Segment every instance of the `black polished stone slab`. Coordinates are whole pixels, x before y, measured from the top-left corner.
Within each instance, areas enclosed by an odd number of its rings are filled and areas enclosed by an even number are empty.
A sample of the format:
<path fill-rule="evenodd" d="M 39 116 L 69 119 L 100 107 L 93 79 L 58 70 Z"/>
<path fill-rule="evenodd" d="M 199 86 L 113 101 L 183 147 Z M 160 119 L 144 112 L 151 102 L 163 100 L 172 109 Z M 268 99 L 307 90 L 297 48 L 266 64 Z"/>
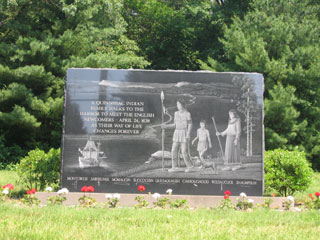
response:
<path fill-rule="evenodd" d="M 256 73 L 215 73 L 209 72 L 125 70 L 105 69 L 78 69 L 74 68 L 67 71 L 62 148 L 61 185 L 73 192 L 79 192 L 82 187 L 90 185 L 94 186 L 96 192 L 137 193 L 138 185 L 144 185 L 147 192 L 165 193 L 167 189 L 172 189 L 174 194 L 205 195 L 223 195 L 225 190 L 230 190 L 233 196 L 243 192 L 251 196 L 260 196 L 263 192 L 263 154 L 264 150 L 263 117 L 263 75 Z M 178 169 L 171 170 L 173 163 L 171 151 L 174 144 L 181 146 L 177 163 Z M 199 130 L 200 137 L 208 135 L 199 145 L 199 139 L 195 139 L 202 120 L 205 120 L 204 129 Z M 186 103 L 186 108 L 177 113 L 179 98 Z M 190 159 L 193 167 L 188 170 L 183 156 Z M 231 109 L 235 110 L 235 118 L 230 119 L 229 113 Z M 204 150 L 202 164 L 198 152 Z M 227 129 L 225 136 L 216 135 L 217 132 L 222 133 Z M 188 137 L 189 128 L 190 141 Z"/>

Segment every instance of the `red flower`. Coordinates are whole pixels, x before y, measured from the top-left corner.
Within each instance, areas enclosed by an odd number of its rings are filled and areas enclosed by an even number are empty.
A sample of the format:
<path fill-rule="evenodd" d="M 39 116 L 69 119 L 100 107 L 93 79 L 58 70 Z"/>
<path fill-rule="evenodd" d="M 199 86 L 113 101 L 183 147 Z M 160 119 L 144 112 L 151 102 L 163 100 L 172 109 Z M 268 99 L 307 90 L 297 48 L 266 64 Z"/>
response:
<path fill-rule="evenodd" d="M 224 199 L 229 199 L 229 195 L 224 195 Z"/>
<path fill-rule="evenodd" d="M 13 190 L 14 188 L 14 186 L 10 183 L 2 187 L 4 189 L 9 188 L 7 189 Z"/>
<path fill-rule="evenodd" d="M 94 192 L 94 190 L 95 190 L 93 186 L 88 186 L 87 189 L 88 192 Z"/>
<path fill-rule="evenodd" d="M 227 190 L 223 193 L 226 195 L 230 196 L 231 194 L 232 193 L 228 190 Z"/>
<path fill-rule="evenodd" d="M 275 197 L 277 195 L 274 193 L 272 193 L 272 197 Z"/>
<path fill-rule="evenodd" d="M 28 195 L 33 194 L 37 193 L 36 192 L 36 189 L 30 189 L 32 190 L 28 190 L 27 193 Z"/>
<path fill-rule="evenodd" d="M 316 191 L 315 196 L 320 197 L 320 193 L 318 191 L 317 193 Z"/>
<path fill-rule="evenodd" d="M 313 196 L 310 192 L 309 196 L 313 201 L 314 197 Z"/>
<path fill-rule="evenodd" d="M 82 192 L 88 192 L 88 187 L 87 186 L 83 186 L 81 189 Z"/>
<path fill-rule="evenodd" d="M 139 185 L 137 189 L 139 192 L 144 192 L 146 188 L 144 187 L 146 186 L 140 185 Z"/>

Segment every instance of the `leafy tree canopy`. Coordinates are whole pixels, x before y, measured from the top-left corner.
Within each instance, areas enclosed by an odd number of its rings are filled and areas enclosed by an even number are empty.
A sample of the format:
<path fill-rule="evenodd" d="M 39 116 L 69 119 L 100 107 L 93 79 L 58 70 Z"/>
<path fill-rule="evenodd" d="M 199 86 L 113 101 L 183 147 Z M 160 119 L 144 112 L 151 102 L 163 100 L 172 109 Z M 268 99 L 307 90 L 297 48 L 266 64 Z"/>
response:
<path fill-rule="evenodd" d="M 212 67 L 217 69 L 263 73 L 265 80 L 266 131 L 267 149 L 273 149 L 280 146 L 284 148 L 292 148 L 297 145 L 304 147 L 309 157 L 313 162 L 314 167 L 320 167 L 320 154 L 319 150 L 320 132 L 319 124 L 320 112 L 320 93 L 319 82 L 320 74 L 318 70 L 320 66 L 320 25 L 319 20 L 320 6 L 319 2 L 308 0 L 277 1 L 273 0 L 253 0 L 250 6 L 250 10 L 242 17 L 234 16 L 232 24 L 224 27 L 224 37 L 220 39 L 223 46 L 224 55 L 218 62 L 214 55 L 207 64 L 203 64 L 203 67 Z"/>
<path fill-rule="evenodd" d="M 135 54 L 139 49 L 136 43 L 126 36 L 126 30 L 127 24 L 121 14 L 123 7 L 122 1 L 110 0 L 100 0 L 96 1 L 86 0 L 77 1 L 67 0 L 54 0 L 50 1 L 42 0 L 33 1 L 27 0 L 3 0 L 0 4 L 0 137 L 0 156 L 3 162 L 15 161 L 29 150 L 36 147 L 40 147 L 47 150 L 51 147 L 60 147 L 64 80 L 66 69 L 70 67 L 101 67 L 124 68 L 143 68 L 150 63 Z M 5 153 L 13 146 L 18 146 L 19 150 L 11 151 L 12 155 Z"/>
<path fill-rule="evenodd" d="M 0 159 L 4 162 L 15 162 L 28 151 L 37 147 L 47 151 L 60 146 L 64 80 L 66 69 L 70 67 L 99 67 L 200 70 L 261 72 L 265 78 L 265 104 L 266 148 L 271 149 L 280 147 L 292 149 L 296 146 L 305 151 L 315 168 L 320 168 L 320 89 L 319 84 L 320 70 L 320 2 L 312 0 L 179 0 L 174 1 L 164 0 L 50 0 L 1 0 L 0 5 Z"/>

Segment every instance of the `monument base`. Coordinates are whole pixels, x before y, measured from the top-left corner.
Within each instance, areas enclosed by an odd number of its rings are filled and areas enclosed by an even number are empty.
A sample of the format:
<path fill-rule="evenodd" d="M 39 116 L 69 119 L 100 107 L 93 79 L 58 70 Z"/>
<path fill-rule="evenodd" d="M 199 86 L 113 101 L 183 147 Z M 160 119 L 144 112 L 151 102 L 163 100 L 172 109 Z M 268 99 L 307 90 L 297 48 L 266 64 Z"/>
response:
<path fill-rule="evenodd" d="M 219 206 L 221 202 L 225 198 L 222 196 L 217 196 L 195 195 L 194 196 L 188 195 L 169 195 L 165 194 L 160 197 L 166 197 L 173 201 L 178 199 L 181 200 L 186 200 L 190 208 L 215 208 Z M 138 196 L 144 196 L 145 200 L 148 201 L 150 207 L 152 207 L 155 200 L 152 195 L 146 194 L 121 194 L 120 197 L 119 206 L 124 207 L 131 207 L 135 206 L 138 202 L 134 199 Z M 85 194 L 78 192 L 74 192 L 66 195 L 67 200 L 62 204 L 68 206 L 74 206 L 79 204 L 77 200 Z M 272 205 L 271 203 L 271 208 L 277 209 L 283 209 L 282 203 L 288 200 L 284 197 L 270 197 L 273 201 Z M 36 192 L 36 197 L 40 199 L 42 205 L 46 205 L 47 198 L 51 196 L 56 196 L 58 193 Z M 87 195 L 96 199 L 98 203 L 105 203 L 106 201 L 105 193 L 85 193 L 86 197 Z M 259 204 L 263 204 L 266 197 L 252 197 L 248 196 L 247 199 L 251 199 L 254 200 L 254 205 Z M 230 199 L 235 205 L 240 197 L 240 196 L 230 196 Z"/>

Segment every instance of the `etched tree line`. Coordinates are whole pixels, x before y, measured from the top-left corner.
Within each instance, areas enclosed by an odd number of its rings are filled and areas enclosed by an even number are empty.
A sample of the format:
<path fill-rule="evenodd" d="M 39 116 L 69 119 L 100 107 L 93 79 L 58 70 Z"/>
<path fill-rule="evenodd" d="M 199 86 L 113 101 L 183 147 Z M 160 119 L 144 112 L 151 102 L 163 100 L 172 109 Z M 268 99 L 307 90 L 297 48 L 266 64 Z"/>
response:
<path fill-rule="evenodd" d="M 237 110 L 245 116 L 245 126 L 243 129 L 246 134 L 246 156 L 250 157 L 253 156 L 253 133 L 255 130 L 256 122 L 257 118 L 256 113 L 258 109 L 257 99 L 254 90 L 254 81 L 247 77 L 234 76 L 232 80 L 233 84 L 241 89 L 241 93 L 240 100 L 236 102 Z"/>

